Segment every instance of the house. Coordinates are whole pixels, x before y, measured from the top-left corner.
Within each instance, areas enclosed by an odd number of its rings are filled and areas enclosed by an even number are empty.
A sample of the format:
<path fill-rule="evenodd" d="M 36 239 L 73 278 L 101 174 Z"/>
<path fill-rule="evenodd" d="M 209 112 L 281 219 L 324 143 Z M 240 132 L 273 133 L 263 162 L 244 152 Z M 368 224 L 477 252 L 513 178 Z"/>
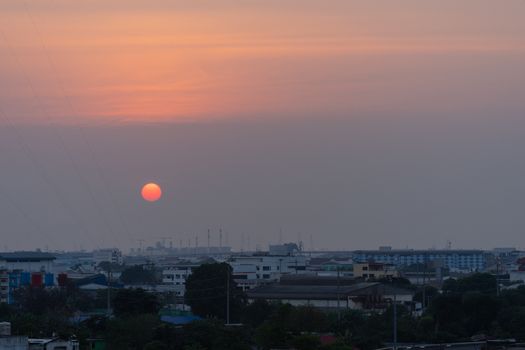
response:
<path fill-rule="evenodd" d="M 44 339 L 32 338 L 28 338 L 28 350 L 80 350 L 79 342 L 75 340 L 62 340 L 58 338 Z"/>

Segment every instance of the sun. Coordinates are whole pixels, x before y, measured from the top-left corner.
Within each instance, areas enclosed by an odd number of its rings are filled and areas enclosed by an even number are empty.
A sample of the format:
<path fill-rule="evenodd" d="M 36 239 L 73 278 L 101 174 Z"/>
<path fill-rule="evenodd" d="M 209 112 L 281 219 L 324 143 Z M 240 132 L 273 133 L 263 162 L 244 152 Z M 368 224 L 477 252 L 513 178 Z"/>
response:
<path fill-rule="evenodd" d="M 149 202 L 155 202 L 159 200 L 161 198 L 162 194 L 162 190 L 160 186 L 158 184 L 154 183 L 147 183 L 142 187 L 141 194 L 143 199 Z"/>

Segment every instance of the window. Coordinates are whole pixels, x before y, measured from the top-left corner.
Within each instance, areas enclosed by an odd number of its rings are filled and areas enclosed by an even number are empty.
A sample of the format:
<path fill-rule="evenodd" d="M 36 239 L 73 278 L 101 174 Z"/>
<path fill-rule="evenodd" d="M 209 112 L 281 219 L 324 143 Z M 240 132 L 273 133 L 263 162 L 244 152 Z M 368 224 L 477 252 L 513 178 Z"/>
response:
<path fill-rule="evenodd" d="M 368 270 L 368 266 L 363 266 L 362 270 L 365 271 L 367 271 Z"/>
<path fill-rule="evenodd" d="M 270 275 L 268 274 L 263 274 L 263 279 L 269 279 L 270 277 Z"/>
<path fill-rule="evenodd" d="M 271 267 L 269 266 L 263 266 L 263 271 L 267 271 L 271 270 Z"/>

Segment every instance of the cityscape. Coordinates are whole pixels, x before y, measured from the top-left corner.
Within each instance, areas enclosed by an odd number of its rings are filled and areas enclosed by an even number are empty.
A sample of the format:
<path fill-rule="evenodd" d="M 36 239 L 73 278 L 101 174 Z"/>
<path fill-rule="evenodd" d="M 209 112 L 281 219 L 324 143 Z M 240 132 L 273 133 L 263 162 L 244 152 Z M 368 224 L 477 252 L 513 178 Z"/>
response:
<path fill-rule="evenodd" d="M 519 0 L 59 0 L 0 0 L 0 350 L 525 350 L 525 69 L 525 1 Z"/>
<path fill-rule="evenodd" d="M 440 290 L 450 287 L 450 282 L 475 278 L 482 279 L 483 287 L 491 289 L 498 295 L 519 291 L 525 289 L 525 252 L 511 247 L 488 250 L 439 249 L 397 249 L 387 246 L 372 250 L 338 251 L 304 251 L 302 242 L 269 245 L 268 249 L 248 252 L 234 251 L 228 246 L 212 247 L 175 248 L 161 240 L 153 246 L 133 249 L 127 253 L 115 248 L 90 251 L 46 252 L 41 251 L 0 253 L 0 302 L 6 305 L 17 305 L 23 288 L 38 289 L 45 294 L 57 289 L 64 290 L 74 289 L 85 297 L 93 299 L 93 304 L 74 310 L 68 317 L 75 326 L 92 318 L 113 316 L 116 310 L 112 303 L 123 303 L 116 298 L 125 291 L 142 291 L 158 301 L 159 323 L 179 328 L 206 318 L 211 310 L 191 312 L 201 300 L 223 307 L 216 316 L 226 317 L 226 326 L 240 327 L 242 318 L 233 304 L 241 294 L 246 308 L 262 305 L 289 305 L 296 308 L 334 314 L 357 312 L 370 315 L 387 313 L 393 303 L 411 317 L 421 317 L 431 310 Z M 0 346 L 36 349 L 43 344 L 54 349 L 80 349 L 80 340 L 76 337 L 68 339 L 58 337 L 38 338 L 10 334 L 11 324 L 3 321 Z M 213 274 L 196 283 L 205 283 L 207 287 L 187 290 L 187 281 L 192 281 L 194 271 L 200 271 L 213 266 L 226 269 L 223 284 L 218 281 L 221 277 Z M 94 349 L 114 347 L 106 338 L 81 339 Z M 337 342 L 334 332 L 319 333 L 319 343 L 328 346 Z M 468 347 L 481 348 L 487 344 L 488 339 L 480 334 Z M 505 339 L 497 345 L 517 346 L 516 340 Z M 232 283 L 231 295 L 226 282 Z"/>

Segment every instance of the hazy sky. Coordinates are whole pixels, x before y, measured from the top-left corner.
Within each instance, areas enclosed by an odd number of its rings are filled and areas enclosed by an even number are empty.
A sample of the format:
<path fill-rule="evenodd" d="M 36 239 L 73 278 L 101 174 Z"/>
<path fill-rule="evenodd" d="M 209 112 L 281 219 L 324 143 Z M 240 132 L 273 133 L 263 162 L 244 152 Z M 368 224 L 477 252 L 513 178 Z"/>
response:
<path fill-rule="evenodd" d="M 0 2 L 0 212 L 1 249 L 58 248 L 89 248 L 117 245 L 128 249 L 142 239 L 151 244 L 162 237 L 173 237 L 174 245 L 187 245 L 198 233 L 201 246 L 206 242 L 206 229 L 212 228 L 214 244 L 221 226 L 235 247 L 261 245 L 277 241 L 281 228 L 286 241 L 303 240 L 309 249 L 311 236 L 316 248 L 341 249 L 374 248 L 382 244 L 398 247 L 444 247 L 449 239 L 454 247 L 524 246 L 525 215 L 525 68 L 525 2 L 519 0 L 493 1 L 475 0 L 425 1 L 416 0 L 362 1 L 260 0 L 154 1 L 138 0 L 4 0 Z M 158 181 L 166 196 L 158 203 L 146 203 L 138 196 L 142 183 Z"/>

